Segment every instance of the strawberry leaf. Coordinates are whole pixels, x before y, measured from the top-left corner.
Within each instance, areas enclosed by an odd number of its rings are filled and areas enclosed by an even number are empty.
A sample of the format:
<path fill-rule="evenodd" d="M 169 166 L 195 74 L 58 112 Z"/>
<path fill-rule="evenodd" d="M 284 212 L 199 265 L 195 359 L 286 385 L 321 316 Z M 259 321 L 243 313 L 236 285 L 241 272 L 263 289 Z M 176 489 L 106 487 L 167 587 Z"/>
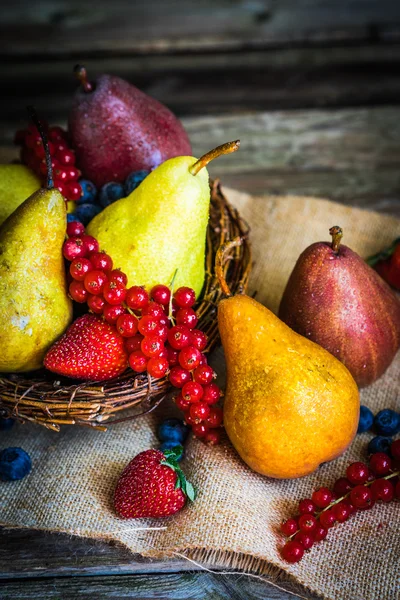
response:
<path fill-rule="evenodd" d="M 389 259 L 394 252 L 397 245 L 400 244 L 400 238 L 396 238 L 390 246 L 381 251 L 374 255 L 367 258 L 366 262 L 371 266 L 375 266 L 379 262 L 384 261 Z"/>
<path fill-rule="evenodd" d="M 182 489 L 182 491 L 187 498 L 193 502 L 196 497 L 196 492 L 194 487 L 186 478 L 181 468 L 176 459 L 176 457 L 180 456 L 182 452 L 182 446 L 177 445 L 176 447 L 164 451 L 165 460 L 160 461 L 160 464 L 167 466 L 172 469 L 176 473 L 177 477 L 175 485 L 175 489 Z"/>
<path fill-rule="evenodd" d="M 186 494 L 188 498 L 190 501 L 194 501 L 196 497 L 196 491 L 194 487 L 190 482 L 186 480 Z"/>

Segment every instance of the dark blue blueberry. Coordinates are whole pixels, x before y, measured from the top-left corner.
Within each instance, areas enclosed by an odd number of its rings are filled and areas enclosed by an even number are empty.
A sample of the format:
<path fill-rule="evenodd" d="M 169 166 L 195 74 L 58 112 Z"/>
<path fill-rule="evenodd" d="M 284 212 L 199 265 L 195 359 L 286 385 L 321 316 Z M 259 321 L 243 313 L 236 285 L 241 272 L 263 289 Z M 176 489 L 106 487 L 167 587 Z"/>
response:
<path fill-rule="evenodd" d="M 8 430 L 12 428 L 15 422 L 15 420 L 11 418 L 0 418 L 0 430 Z"/>
<path fill-rule="evenodd" d="M 163 451 L 170 449 L 176 448 L 180 448 L 182 452 L 178 454 L 176 459 L 178 463 L 179 462 L 183 459 L 184 451 L 183 446 L 178 443 L 174 441 L 169 440 L 163 442 L 160 447 L 160 450 Z"/>
<path fill-rule="evenodd" d="M 367 406 L 361 405 L 360 408 L 360 414 L 358 428 L 357 433 L 362 433 L 369 430 L 372 426 L 374 420 L 374 416 L 372 412 Z"/>
<path fill-rule="evenodd" d="M 123 185 L 121 183 L 113 182 L 109 182 L 102 187 L 100 191 L 99 197 L 99 201 L 102 207 L 105 208 L 114 202 L 121 198 L 125 197 L 125 193 Z"/>
<path fill-rule="evenodd" d="M 97 198 L 97 189 L 95 185 L 91 181 L 84 179 L 80 179 L 78 183 L 80 184 L 82 189 L 82 193 L 81 197 L 78 201 L 78 204 L 91 203 L 95 203 Z"/>
<path fill-rule="evenodd" d="M 81 222 L 78 218 L 75 213 L 68 213 L 67 216 L 67 223 L 77 221 Z"/>
<path fill-rule="evenodd" d="M 140 185 L 141 182 L 146 178 L 150 171 L 143 170 L 139 170 L 141 171 L 136 171 L 131 173 L 127 178 L 124 183 L 125 195 L 127 196 Z"/>
<path fill-rule="evenodd" d="M 400 414 L 390 409 L 384 409 L 377 413 L 374 419 L 374 426 L 378 434 L 385 436 L 390 436 L 395 434 L 400 431 Z"/>
<path fill-rule="evenodd" d="M 31 470 L 32 465 L 30 457 L 23 449 L 16 447 L 12 447 L 4 449 L 0 453 L 0 480 L 5 481 L 10 481 L 19 480 L 25 477 Z"/>
<path fill-rule="evenodd" d="M 157 435 L 158 439 L 162 442 L 167 441 L 183 444 L 187 437 L 189 432 L 189 428 L 182 420 L 175 418 L 171 418 L 164 421 L 158 426 L 157 431 Z"/>
<path fill-rule="evenodd" d="M 95 216 L 101 212 L 102 208 L 100 206 L 93 204 L 87 203 L 85 204 L 79 204 L 76 209 L 74 214 L 76 215 L 77 219 L 81 222 L 86 226 Z"/>
<path fill-rule="evenodd" d="M 378 452 L 389 453 L 390 448 L 392 441 L 391 437 L 376 436 L 369 442 L 368 447 L 368 454 L 373 454 Z"/>

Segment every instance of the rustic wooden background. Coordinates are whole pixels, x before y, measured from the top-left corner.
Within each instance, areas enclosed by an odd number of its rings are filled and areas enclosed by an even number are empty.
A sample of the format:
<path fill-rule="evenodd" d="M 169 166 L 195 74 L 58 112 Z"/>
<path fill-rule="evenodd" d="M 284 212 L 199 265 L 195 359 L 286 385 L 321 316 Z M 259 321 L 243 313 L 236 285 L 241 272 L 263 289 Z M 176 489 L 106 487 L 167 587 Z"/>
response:
<path fill-rule="evenodd" d="M 211 167 L 211 172 L 227 185 L 254 193 L 288 193 L 318 195 L 400 216 L 400 1 L 391 0 L 164 0 L 94 2 L 51 0 L 36 2 L 21 0 L 2 5 L 0 20 L 0 124 L 0 161 L 8 161 L 17 155 L 12 143 L 14 130 L 26 124 L 25 106 L 31 103 L 52 123 L 64 124 L 75 85 L 71 69 L 76 62 L 84 63 L 92 77 L 103 72 L 118 74 L 165 103 L 183 119 L 197 155 L 222 142 L 241 137 L 241 151 Z M 245 600 L 286 599 L 294 597 L 256 580 L 197 572 L 185 562 L 146 562 L 111 544 L 46 533 L 0 531 L 0 596 L 1 600 L 95 598 L 99 600 L 112 598 L 219 599 Z M 289 591 L 294 589 L 290 580 L 281 582 Z"/>

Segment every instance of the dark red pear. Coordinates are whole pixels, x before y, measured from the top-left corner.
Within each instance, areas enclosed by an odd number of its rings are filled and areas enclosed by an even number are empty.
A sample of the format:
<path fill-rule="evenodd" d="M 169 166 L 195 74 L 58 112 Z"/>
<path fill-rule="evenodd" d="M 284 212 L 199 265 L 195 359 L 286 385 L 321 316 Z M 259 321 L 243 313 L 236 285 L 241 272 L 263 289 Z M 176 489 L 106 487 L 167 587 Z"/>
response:
<path fill-rule="evenodd" d="M 339 227 L 331 227 L 332 243 L 320 242 L 310 245 L 300 256 L 291 274 L 282 298 L 279 310 L 279 317 L 290 327 L 300 334 L 319 344 L 344 363 L 360 387 L 371 384 L 383 374 L 391 363 L 400 346 L 400 302 L 392 290 L 362 258 L 348 247 L 340 244 L 343 233 Z"/>
<path fill-rule="evenodd" d="M 132 171 L 151 170 L 170 158 L 192 154 L 191 146 L 187 135 L 181 123 L 167 107 L 121 78 L 109 75 L 101 75 L 93 83 L 88 81 L 85 68 L 77 65 L 75 72 L 81 83 L 74 96 L 69 118 L 69 131 L 72 144 L 76 152 L 78 164 L 85 176 L 99 186 L 111 181 L 123 182 Z"/>

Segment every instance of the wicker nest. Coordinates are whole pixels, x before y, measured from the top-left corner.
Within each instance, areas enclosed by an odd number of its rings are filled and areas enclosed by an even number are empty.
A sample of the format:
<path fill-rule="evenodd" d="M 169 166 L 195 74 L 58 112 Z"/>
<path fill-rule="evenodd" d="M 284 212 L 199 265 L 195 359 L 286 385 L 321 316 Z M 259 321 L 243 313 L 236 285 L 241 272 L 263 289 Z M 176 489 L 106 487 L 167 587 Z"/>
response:
<path fill-rule="evenodd" d="M 12 417 L 22 422 L 31 421 L 58 432 L 61 425 L 83 425 L 103 430 L 110 424 L 134 418 L 151 411 L 164 399 L 171 386 L 167 377 L 155 380 L 146 374 L 136 374 L 129 369 L 121 376 L 104 383 L 85 382 L 73 383 L 67 379 L 60 381 L 60 377 L 43 370 L 33 375 L 9 374 L 0 378 L 0 417 Z M 251 252 L 247 238 L 248 228 L 236 210 L 231 206 L 222 193 L 217 180 L 212 187 L 209 224 L 207 235 L 206 266 L 206 276 L 203 294 L 196 311 L 199 317 L 199 327 L 208 335 L 208 345 L 205 352 L 209 352 L 218 344 L 219 338 L 216 311 L 219 300 L 223 295 L 214 271 L 214 263 L 217 250 L 223 244 L 239 236 L 244 238 L 242 245 L 231 251 L 224 262 L 224 275 L 232 293 L 243 291 L 246 287 L 251 268 Z M 119 413 L 130 409 L 127 416 L 119 417 Z"/>

